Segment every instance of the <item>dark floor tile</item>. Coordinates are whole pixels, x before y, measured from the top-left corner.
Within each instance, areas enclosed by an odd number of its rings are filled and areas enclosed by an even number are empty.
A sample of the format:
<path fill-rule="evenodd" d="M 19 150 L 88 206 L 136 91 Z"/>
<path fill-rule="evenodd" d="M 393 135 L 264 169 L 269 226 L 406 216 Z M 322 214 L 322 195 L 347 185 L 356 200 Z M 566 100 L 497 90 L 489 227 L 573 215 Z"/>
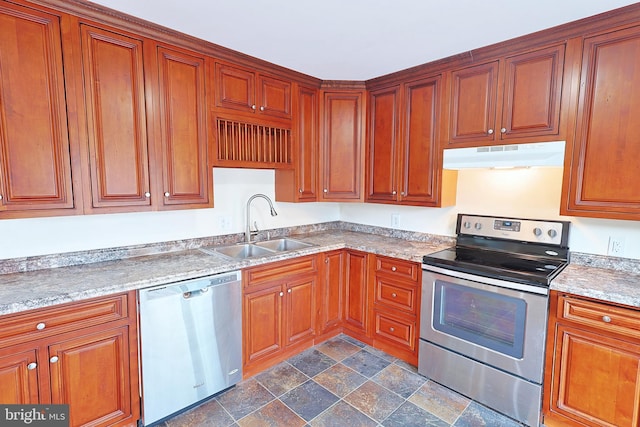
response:
<path fill-rule="evenodd" d="M 230 390 L 221 395 L 216 398 L 219 403 L 237 420 L 259 408 L 269 402 L 274 400 L 274 396 L 265 388 L 254 379 L 252 378 L 240 383 Z"/>
<path fill-rule="evenodd" d="M 217 400 L 211 400 L 203 404 L 186 412 L 168 420 L 162 424 L 162 426 L 171 427 L 193 427 L 197 426 L 210 427 L 221 427 L 233 425 L 234 421 Z"/>
<path fill-rule="evenodd" d="M 426 378 L 414 373 L 408 371 L 395 364 L 391 364 L 385 368 L 373 377 L 372 380 L 390 390 L 407 399 L 426 382 Z"/>
<path fill-rule="evenodd" d="M 476 402 L 471 402 L 459 418 L 455 422 L 452 426 L 459 427 L 522 427 L 521 424 L 507 417 L 481 405 Z"/>
<path fill-rule="evenodd" d="M 385 427 L 449 427 L 450 425 L 434 415 L 415 405 L 409 402 L 405 402 L 385 420 L 381 423 Z"/>
<path fill-rule="evenodd" d="M 391 363 L 393 363 L 398 359 L 392 355 L 388 354 L 383 351 L 370 346 L 365 346 L 364 350 L 378 357 Z"/>
<path fill-rule="evenodd" d="M 274 395 L 279 396 L 289 391 L 310 379 L 307 376 L 291 365 L 289 363 L 283 362 L 266 371 L 259 374 L 254 378 Z"/>
<path fill-rule="evenodd" d="M 238 425 L 241 427 L 301 427 L 306 425 L 306 422 L 280 401 L 276 399 L 268 404 L 238 421 Z"/>
<path fill-rule="evenodd" d="M 326 388 L 333 393 L 340 397 L 344 397 L 345 396 L 368 380 L 368 379 L 352 369 L 340 363 L 331 367 L 314 377 L 314 381 Z"/>
<path fill-rule="evenodd" d="M 302 372 L 310 377 L 312 377 L 323 371 L 336 363 L 335 360 L 313 348 L 312 348 L 289 359 L 288 362 Z"/>
<path fill-rule="evenodd" d="M 343 401 L 340 401 L 324 412 L 310 423 L 312 427 L 375 427 L 379 424 L 365 415 L 350 405 Z"/>
<path fill-rule="evenodd" d="M 358 347 L 362 348 L 366 347 L 366 344 L 354 338 L 344 334 L 342 334 L 338 337 Z"/>
<path fill-rule="evenodd" d="M 307 421 L 311 420 L 339 400 L 339 398 L 329 391 L 311 380 L 284 394 L 281 398 L 282 402 Z"/>
<path fill-rule="evenodd" d="M 402 360 L 399 359 L 394 362 L 394 363 L 403 368 L 409 371 L 417 374 L 418 372 L 418 367 L 414 365 L 408 363 Z"/>
<path fill-rule="evenodd" d="M 337 337 L 324 342 L 315 348 L 333 359 L 337 361 L 341 361 L 347 357 L 354 354 L 360 350 L 361 348 L 342 339 Z"/>
<path fill-rule="evenodd" d="M 435 415 L 446 422 L 451 424 L 459 417 L 469 404 L 471 400 L 451 390 L 432 381 L 427 381 L 424 385 L 417 390 L 408 400 L 423 409 Z"/>
<path fill-rule="evenodd" d="M 342 363 L 369 378 L 375 375 L 391 363 L 374 355 L 366 351 L 362 350 L 361 351 L 343 360 Z"/>
<path fill-rule="evenodd" d="M 345 397 L 344 400 L 368 416 L 380 422 L 386 418 L 398 408 L 405 400 L 399 396 L 372 381 L 368 381 Z"/>

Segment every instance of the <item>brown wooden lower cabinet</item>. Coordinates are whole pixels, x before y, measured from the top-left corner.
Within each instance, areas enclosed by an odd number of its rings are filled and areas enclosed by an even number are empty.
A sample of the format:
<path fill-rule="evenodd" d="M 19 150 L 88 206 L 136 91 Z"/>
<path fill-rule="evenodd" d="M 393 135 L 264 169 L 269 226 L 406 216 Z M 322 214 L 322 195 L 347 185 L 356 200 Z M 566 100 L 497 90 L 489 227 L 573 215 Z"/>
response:
<path fill-rule="evenodd" d="M 69 404 L 70 426 L 135 426 L 140 416 L 138 383 L 137 329 L 135 292 L 75 303 L 71 303 L 45 309 L 4 316 L 0 328 L 0 335 L 3 339 L 0 349 L 0 402 L 7 404 Z M 99 318 L 113 318 L 117 319 L 100 323 Z M 104 311 L 104 307 L 113 307 L 111 314 Z"/>
<path fill-rule="evenodd" d="M 636 427 L 640 425 L 640 310 L 552 292 L 550 306 L 550 317 L 544 390 L 543 413 L 545 426 L 599 426 Z"/>

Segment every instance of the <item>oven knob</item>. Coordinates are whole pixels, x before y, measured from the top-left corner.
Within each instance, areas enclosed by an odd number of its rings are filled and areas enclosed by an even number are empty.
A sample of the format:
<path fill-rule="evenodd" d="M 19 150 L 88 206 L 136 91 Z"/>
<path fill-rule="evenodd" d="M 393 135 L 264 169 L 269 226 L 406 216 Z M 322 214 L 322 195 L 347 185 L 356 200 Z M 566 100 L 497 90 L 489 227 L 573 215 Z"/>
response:
<path fill-rule="evenodd" d="M 553 229 L 549 229 L 547 235 L 548 233 L 549 237 L 554 238 L 557 236 L 557 231 Z"/>
<path fill-rule="evenodd" d="M 469 221 L 465 221 L 463 224 L 464 228 L 467 229 L 471 228 L 471 223 Z"/>
<path fill-rule="evenodd" d="M 474 224 L 474 226 L 476 230 L 480 230 L 482 228 L 482 224 L 478 222 Z"/>
<path fill-rule="evenodd" d="M 539 228 L 538 227 L 534 228 L 533 232 L 535 236 L 541 236 L 542 232 L 543 231 Z"/>

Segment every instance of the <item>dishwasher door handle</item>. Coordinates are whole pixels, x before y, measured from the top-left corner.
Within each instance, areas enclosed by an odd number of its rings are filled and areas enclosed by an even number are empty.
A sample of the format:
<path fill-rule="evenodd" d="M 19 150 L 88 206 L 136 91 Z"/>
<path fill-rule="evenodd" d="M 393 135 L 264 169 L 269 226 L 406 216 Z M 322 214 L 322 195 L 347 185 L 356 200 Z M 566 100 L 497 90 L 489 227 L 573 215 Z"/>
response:
<path fill-rule="evenodd" d="M 184 299 L 188 299 L 200 296 L 208 292 L 210 288 L 206 287 L 204 288 L 185 292 L 184 291 L 182 295 Z"/>

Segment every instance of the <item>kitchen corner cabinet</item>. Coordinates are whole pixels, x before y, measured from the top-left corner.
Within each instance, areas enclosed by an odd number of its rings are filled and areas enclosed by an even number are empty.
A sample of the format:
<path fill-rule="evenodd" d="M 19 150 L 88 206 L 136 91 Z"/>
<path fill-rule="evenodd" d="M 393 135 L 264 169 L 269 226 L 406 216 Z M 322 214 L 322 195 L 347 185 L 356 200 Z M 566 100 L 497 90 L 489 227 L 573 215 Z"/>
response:
<path fill-rule="evenodd" d="M 546 426 L 602 426 L 637 427 L 640 423 L 640 310 L 559 293 L 551 292 L 550 315 L 547 343 L 547 357 L 544 384 L 543 421 Z"/>
<path fill-rule="evenodd" d="M 140 416 L 138 384 L 137 328 L 135 292 L 131 292 L 11 315 L 3 316 L 0 325 L 0 401 L 5 404 L 69 404 L 71 426 L 135 426 Z"/>
<path fill-rule="evenodd" d="M 372 344 L 370 328 L 371 320 L 370 310 L 372 306 L 372 293 L 369 279 L 370 255 L 366 253 L 357 251 L 347 250 L 345 254 L 344 317 L 344 332 L 368 344 Z"/>
<path fill-rule="evenodd" d="M 243 374 L 245 378 L 263 370 L 312 345 L 316 332 L 316 292 L 318 276 L 317 256 L 308 256 L 250 268 L 243 272 Z"/>
<path fill-rule="evenodd" d="M 640 187 L 637 182 L 640 153 L 640 123 L 637 119 L 640 114 L 640 27 L 638 26 L 584 38 L 575 138 L 566 162 L 562 196 L 561 215 L 596 217 L 627 220 L 640 220 Z"/>
<path fill-rule="evenodd" d="M 363 134 L 365 127 L 365 90 L 336 90 L 322 91 L 321 127 L 320 160 L 320 181 L 321 191 L 319 201 L 360 202 L 364 200 L 363 193 L 363 172 L 364 150 Z"/>
<path fill-rule="evenodd" d="M 320 276 L 318 290 L 318 330 L 319 334 L 326 334 L 329 336 L 339 333 L 342 329 L 344 314 L 345 272 L 346 262 L 346 251 L 342 250 L 338 250 L 321 254 Z"/>
<path fill-rule="evenodd" d="M 70 136 L 67 125 L 69 120 L 67 113 L 64 70 L 60 16 L 2 1 L 0 8 L 0 218 L 7 217 L 64 214 L 76 213 L 75 194 L 71 172 Z"/>
<path fill-rule="evenodd" d="M 457 146 L 489 145 L 495 143 L 516 143 L 525 140 L 546 141 L 563 139 L 560 129 L 561 98 L 563 81 L 565 44 L 560 44 L 509 56 L 492 61 L 451 71 L 450 136 L 448 144 L 450 148 Z"/>
<path fill-rule="evenodd" d="M 369 105 L 369 139 L 367 148 L 366 191 L 365 202 L 389 203 L 424 206 L 449 206 L 455 204 L 455 198 L 457 175 L 456 171 L 442 171 L 441 142 L 442 76 L 437 75 L 410 82 L 370 91 Z"/>
<path fill-rule="evenodd" d="M 294 141 L 293 147 L 294 169 L 275 169 L 275 196 L 277 201 L 290 202 L 317 202 L 318 179 L 319 105 L 318 89 L 302 86 L 297 86 L 296 96 L 294 98 L 294 109 L 296 113 L 293 117 Z"/>
<path fill-rule="evenodd" d="M 215 67 L 215 101 L 216 107 L 233 110 L 270 117 L 291 119 L 291 82 L 223 62 L 216 62 Z"/>

